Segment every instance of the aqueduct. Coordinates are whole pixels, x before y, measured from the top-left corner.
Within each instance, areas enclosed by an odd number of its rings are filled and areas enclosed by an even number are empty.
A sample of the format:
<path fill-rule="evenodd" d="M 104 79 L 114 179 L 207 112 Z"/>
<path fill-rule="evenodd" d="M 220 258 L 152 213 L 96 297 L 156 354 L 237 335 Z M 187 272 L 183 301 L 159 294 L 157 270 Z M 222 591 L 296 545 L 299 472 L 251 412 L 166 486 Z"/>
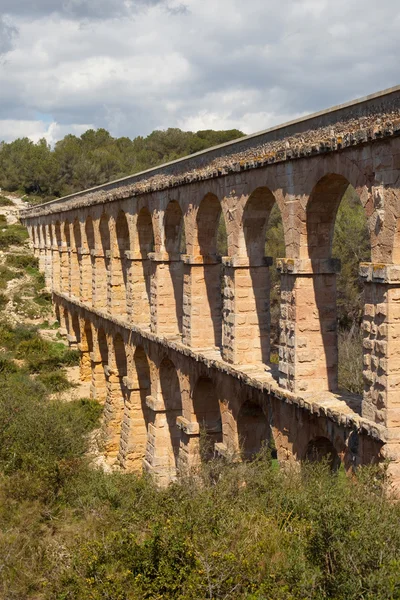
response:
<path fill-rule="evenodd" d="M 62 333 L 81 351 L 81 379 L 90 380 L 92 396 L 103 402 L 107 458 L 128 470 L 148 470 L 163 484 L 200 459 L 199 444 L 202 428 L 209 434 L 211 454 L 250 457 L 272 437 L 281 463 L 329 453 L 334 464 L 344 463 L 346 469 L 388 458 L 394 482 L 400 485 L 400 86 L 173 162 L 129 177 L 28 209 L 22 215 L 53 298 Z M 336 307 L 336 277 L 341 265 L 332 256 L 332 241 L 336 212 L 345 191 L 350 184 L 356 189 L 368 220 L 372 262 L 359 265 L 365 288 L 363 359 L 364 394 L 361 399 L 339 392 L 337 380 L 338 354 Z M 279 365 L 270 365 L 270 269 L 278 268 L 281 280 Z M 282 215 L 286 254 L 275 266 L 265 254 L 265 233 L 271 209 L 276 202 Z M 216 237 L 221 213 L 226 224 L 228 255 L 218 256 Z"/>

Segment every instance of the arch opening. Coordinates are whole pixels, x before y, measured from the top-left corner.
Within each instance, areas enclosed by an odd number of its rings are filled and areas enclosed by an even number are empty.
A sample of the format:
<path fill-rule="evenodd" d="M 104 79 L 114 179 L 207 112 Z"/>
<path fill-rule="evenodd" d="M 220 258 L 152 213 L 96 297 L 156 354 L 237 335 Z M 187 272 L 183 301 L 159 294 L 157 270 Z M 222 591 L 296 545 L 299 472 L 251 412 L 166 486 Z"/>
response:
<path fill-rule="evenodd" d="M 355 190 L 346 178 L 341 175 L 330 173 L 321 178 L 314 187 L 307 205 L 306 214 L 306 232 L 301 252 L 311 259 L 314 271 L 312 279 L 312 289 L 316 309 L 314 319 L 319 321 L 320 333 L 314 335 L 314 347 L 321 356 L 326 366 L 327 388 L 331 390 L 344 389 L 362 395 L 364 387 L 362 377 L 362 339 L 360 331 L 364 302 L 364 295 L 358 274 L 360 261 L 370 261 L 371 251 L 371 243 L 365 211 Z M 331 257 L 339 258 L 341 265 L 330 262 Z"/>
<path fill-rule="evenodd" d="M 242 460 L 247 461 L 251 461 L 269 442 L 271 438 L 271 432 L 269 423 L 261 407 L 255 402 L 247 400 L 242 405 L 239 411 L 237 419 L 237 427 L 239 446 Z"/>
<path fill-rule="evenodd" d="M 130 238 L 128 222 L 125 212 L 121 210 L 118 214 L 116 222 L 116 231 L 117 253 L 119 257 L 114 261 L 113 270 L 113 303 L 120 314 L 126 314 L 127 310 L 127 298 L 128 276 L 126 257 L 126 252 L 130 250 Z"/>
<path fill-rule="evenodd" d="M 202 265 L 197 266 L 196 270 L 203 269 L 203 278 L 198 278 L 198 286 L 199 309 L 202 323 L 201 328 L 204 340 L 199 346 L 221 348 L 222 342 L 222 325 L 223 287 L 221 263 L 221 257 L 218 250 L 223 249 L 226 242 L 226 227 L 219 200 L 214 194 L 209 193 L 201 200 L 196 219 L 197 243 L 194 248 L 195 254 L 199 254 L 203 260 Z M 207 298 L 206 302 L 201 300 Z"/>
<path fill-rule="evenodd" d="M 137 271 L 136 284 L 136 289 L 134 303 L 134 310 L 138 322 L 147 328 L 150 323 L 150 304 L 151 282 L 151 265 L 148 254 L 154 251 L 154 235 L 151 214 L 147 207 L 143 207 L 139 213 L 137 221 L 137 226 L 138 244 L 141 261 Z"/>
<path fill-rule="evenodd" d="M 308 443 L 305 454 L 305 460 L 309 462 L 317 462 L 326 461 L 332 471 L 335 472 L 339 470 L 341 463 L 340 458 L 333 444 L 328 438 L 322 437 L 317 437 Z"/>
<path fill-rule="evenodd" d="M 183 214 L 178 201 L 170 201 L 167 206 L 165 214 L 164 224 L 165 242 L 165 249 L 169 256 L 167 286 L 171 291 L 171 299 L 174 303 L 174 325 L 175 333 L 182 334 L 183 304 L 183 264 L 179 255 L 186 252 L 186 244 L 185 239 Z"/>
<path fill-rule="evenodd" d="M 165 409 L 165 413 L 169 436 L 168 445 L 168 455 L 169 459 L 168 468 L 176 469 L 178 462 L 180 443 L 180 431 L 176 424 L 177 417 L 182 414 L 182 403 L 179 379 L 175 365 L 168 358 L 164 358 L 160 365 L 160 383 L 162 396 Z"/>
<path fill-rule="evenodd" d="M 200 435 L 201 439 L 200 456 L 201 460 L 205 462 L 213 458 L 215 454 L 215 443 L 222 442 L 222 421 L 219 402 L 214 383 L 209 377 L 200 377 L 195 386 L 193 393 L 193 409 L 195 418 L 199 425 L 201 434 Z"/>

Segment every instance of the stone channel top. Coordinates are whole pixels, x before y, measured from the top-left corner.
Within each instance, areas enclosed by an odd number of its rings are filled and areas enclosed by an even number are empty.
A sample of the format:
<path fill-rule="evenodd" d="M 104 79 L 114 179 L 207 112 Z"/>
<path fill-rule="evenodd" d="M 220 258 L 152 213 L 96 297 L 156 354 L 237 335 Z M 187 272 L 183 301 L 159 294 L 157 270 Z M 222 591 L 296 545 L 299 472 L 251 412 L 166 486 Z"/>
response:
<path fill-rule="evenodd" d="M 26 218 L 60 212 L 74 208 L 118 200 L 194 182 L 230 174 L 279 162 L 340 150 L 347 147 L 370 142 L 374 140 L 400 134 L 400 85 L 392 88 L 288 122 L 278 126 L 234 140 L 142 172 L 30 208 L 22 212 L 21 216 Z"/>

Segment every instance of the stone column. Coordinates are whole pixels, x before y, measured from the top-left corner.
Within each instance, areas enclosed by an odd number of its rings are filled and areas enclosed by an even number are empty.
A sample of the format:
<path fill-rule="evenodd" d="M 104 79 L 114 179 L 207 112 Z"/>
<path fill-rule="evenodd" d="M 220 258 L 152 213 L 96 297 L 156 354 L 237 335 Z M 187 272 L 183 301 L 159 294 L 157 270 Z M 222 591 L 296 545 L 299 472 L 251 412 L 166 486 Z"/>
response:
<path fill-rule="evenodd" d="M 46 274 L 46 250 L 45 243 L 41 242 L 38 249 L 38 256 L 39 262 L 38 267 L 40 272 Z"/>
<path fill-rule="evenodd" d="M 96 399 L 100 404 L 104 404 L 106 400 L 107 394 L 107 379 L 105 373 L 104 366 L 102 362 L 101 358 L 98 352 L 92 352 L 90 355 L 91 363 L 92 375 L 90 392 L 91 398 Z"/>
<path fill-rule="evenodd" d="M 151 300 L 150 304 L 151 322 L 151 331 L 156 334 L 161 336 L 176 337 L 180 339 L 181 334 L 182 322 L 183 282 L 183 274 L 182 263 L 179 257 L 171 258 L 167 252 L 159 252 L 148 254 L 151 261 Z"/>
<path fill-rule="evenodd" d="M 132 322 L 134 309 L 133 300 L 134 296 L 133 275 L 133 266 L 132 253 L 129 251 L 125 251 L 125 260 L 127 277 L 126 282 L 126 310 L 127 320 L 130 324 Z"/>
<path fill-rule="evenodd" d="M 60 257 L 60 252 L 58 246 L 53 246 L 51 249 L 52 271 L 52 290 L 56 291 L 60 291 L 60 281 L 61 275 L 60 264 L 61 266 Z"/>
<path fill-rule="evenodd" d="M 291 259 L 277 259 L 277 267 L 281 274 L 280 342 L 279 351 L 279 386 L 294 392 L 336 391 L 337 387 L 338 352 L 337 346 L 336 293 L 336 274 L 340 269 L 340 262 L 336 259 Z"/>
<path fill-rule="evenodd" d="M 221 264 L 216 260 L 199 256 L 181 255 L 184 263 L 183 304 L 183 316 L 182 337 L 183 343 L 195 349 L 203 349 L 220 348 L 222 341 L 222 299 Z"/>
<path fill-rule="evenodd" d="M 85 382 L 92 381 L 92 365 L 91 354 L 87 342 L 80 342 L 78 345 L 78 349 L 80 352 L 80 381 Z"/>
<path fill-rule="evenodd" d="M 70 252 L 70 295 L 80 299 L 80 281 L 81 277 L 80 272 L 80 259 L 78 253 L 78 249 L 71 249 Z"/>
<path fill-rule="evenodd" d="M 94 308 L 104 311 L 107 311 L 108 293 L 108 287 L 109 270 L 108 268 L 109 258 L 105 257 L 102 252 L 97 249 L 92 249 L 91 251 L 93 270 L 93 304 Z"/>
<path fill-rule="evenodd" d="M 138 379 L 133 380 L 128 377 L 124 377 L 124 382 L 126 390 L 125 406 L 121 432 L 121 440 L 118 458 L 119 463 L 128 471 L 140 474 L 143 469 L 143 461 L 145 456 L 147 441 L 147 415 L 143 413 L 148 410 L 143 405 L 142 398 L 143 390 L 140 388 Z"/>
<path fill-rule="evenodd" d="M 44 267 L 45 281 L 46 290 L 51 291 L 52 287 L 53 272 L 52 253 L 52 248 L 46 244 L 45 249 L 45 265 Z"/>
<path fill-rule="evenodd" d="M 130 289 L 131 319 L 132 323 L 146 329 L 150 328 L 150 303 L 149 299 L 150 291 L 150 261 L 146 258 L 142 258 L 139 253 L 130 252 L 126 252 L 130 261 Z"/>
<path fill-rule="evenodd" d="M 223 260 L 224 268 L 223 315 L 223 341 L 222 352 L 224 360 L 230 363 L 241 365 L 255 365 L 269 362 L 270 348 L 270 282 L 269 267 L 272 263 L 272 258 L 266 257 L 261 265 L 250 265 L 248 258 L 234 257 L 225 257 Z"/>
<path fill-rule="evenodd" d="M 105 366 L 104 369 L 106 375 L 107 385 L 107 395 L 104 410 L 104 423 L 106 440 L 105 441 L 105 453 L 108 459 L 116 459 L 119 453 L 121 433 L 121 429 L 124 412 L 124 408 L 126 391 L 122 375 L 121 377 L 116 367 Z"/>
<path fill-rule="evenodd" d="M 69 255 L 69 251 L 64 242 L 59 248 L 60 256 L 60 291 L 65 294 L 70 294 L 70 285 L 69 280 L 70 270 Z"/>
<path fill-rule="evenodd" d="M 84 303 L 91 306 L 92 302 L 92 286 L 93 282 L 92 265 L 92 258 L 89 250 L 82 248 L 78 248 L 78 257 L 80 264 L 80 300 Z"/>
<path fill-rule="evenodd" d="M 174 444 L 171 438 L 171 425 L 175 423 L 180 410 L 166 410 L 163 400 L 152 396 L 147 396 L 146 401 L 150 414 L 150 421 L 148 425 L 148 429 L 147 444 L 145 458 L 143 462 L 144 469 L 152 474 L 156 479 L 159 485 L 165 486 L 175 479 L 177 474 L 176 465 L 177 456 L 176 458 L 173 451 Z M 175 426 L 173 430 L 176 435 L 179 436 L 179 429 Z"/>
<path fill-rule="evenodd" d="M 385 452 L 387 457 L 393 461 L 389 466 L 389 470 L 395 482 L 400 483 L 400 265 L 387 264 L 361 263 L 360 268 L 360 275 L 365 283 L 365 303 L 363 321 L 363 363 L 364 391 L 362 407 L 362 415 L 387 429 Z"/>
<path fill-rule="evenodd" d="M 125 256 L 122 257 L 118 256 L 113 256 L 110 260 L 110 268 L 109 283 L 110 287 L 109 306 L 110 313 L 114 315 L 125 316 L 125 318 L 127 313 L 126 292 L 126 286 L 123 271 L 127 269 L 127 265 Z"/>

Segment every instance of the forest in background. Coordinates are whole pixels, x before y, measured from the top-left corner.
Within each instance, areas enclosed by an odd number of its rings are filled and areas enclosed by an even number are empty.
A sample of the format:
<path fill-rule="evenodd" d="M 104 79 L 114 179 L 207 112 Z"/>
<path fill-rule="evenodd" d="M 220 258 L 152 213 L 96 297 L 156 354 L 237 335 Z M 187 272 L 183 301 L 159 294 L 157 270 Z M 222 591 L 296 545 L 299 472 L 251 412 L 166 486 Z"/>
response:
<path fill-rule="evenodd" d="M 237 138 L 245 135 L 240 131 L 235 129 L 226 131 L 205 130 L 196 132 L 184 132 L 177 128 L 170 128 L 165 131 L 154 131 L 146 137 L 139 136 L 132 140 L 128 137 L 114 138 L 106 129 L 88 130 L 79 137 L 69 134 L 55 144 L 54 149 L 43 139 L 36 143 L 27 138 L 21 138 L 9 143 L 0 142 L 0 189 L 39 196 L 41 202 L 66 195 L 144 170 Z"/>

